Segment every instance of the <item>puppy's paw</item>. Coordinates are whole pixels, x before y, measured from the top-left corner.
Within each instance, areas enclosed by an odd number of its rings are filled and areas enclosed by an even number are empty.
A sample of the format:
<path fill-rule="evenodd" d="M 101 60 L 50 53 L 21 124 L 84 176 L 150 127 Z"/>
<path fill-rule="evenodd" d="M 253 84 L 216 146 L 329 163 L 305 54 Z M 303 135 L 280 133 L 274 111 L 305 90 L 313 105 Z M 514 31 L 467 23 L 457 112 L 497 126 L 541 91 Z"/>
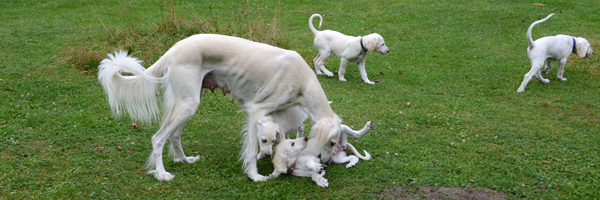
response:
<path fill-rule="evenodd" d="M 375 85 L 375 82 L 369 81 L 370 82 L 365 82 L 365 83 L 373 85 L 374 83 Z"/>
<path fill-rule="evenodd" d="M 316 74 L 319 75 L 325 75 L 320 71 L 316 71 Z"/>
<path fill-rule="evenodd" d="M 315 180 L 316 184 L 319 186 L 324 187 L 322 188 L 327 188 L 328 186 L 328 180 L 324 178 L 320 177 L 322 178 Z"/>
<path fill-rule="evenodd" d="M 273 173 L 269 175 L 269 179 L 274 179 L 278 177 L 279 177 L 280 174 L 278 173 Z"/>
<path fill-rule="evenodd" d="M 369 131 L 373 129 L 373 125 L 372 121 L 368 121 L 365 127 L 367 132 L 368 131 Z"/>
<path fill-rule="evenodd" d="M 340 77 L 339 80 L 340 81 L 346 82 L 347 81 L 344 77 Z"/>
<path fill-rule="evenodd" d="M 335 75 L 331 72 L 325 72 L 325 73 L 328 77 L 332 77 Z"/>
<path fill-rule="evenodd" d="M 567 79 L 565 78 L 556 78 L 559 80 L 563 81 L 567 81 Z"/>
<path fill-rule="evenodd" d="M 546 69 L 541 71 L 541 75 L 546 75 L 550 73 L 552 71 L 550 70 Z"/>
<path fill-rule="evenodd" d="M 550 80 L 548 79 L 542 79 L 541 81 L 546 84 L 550 82 Z"/>

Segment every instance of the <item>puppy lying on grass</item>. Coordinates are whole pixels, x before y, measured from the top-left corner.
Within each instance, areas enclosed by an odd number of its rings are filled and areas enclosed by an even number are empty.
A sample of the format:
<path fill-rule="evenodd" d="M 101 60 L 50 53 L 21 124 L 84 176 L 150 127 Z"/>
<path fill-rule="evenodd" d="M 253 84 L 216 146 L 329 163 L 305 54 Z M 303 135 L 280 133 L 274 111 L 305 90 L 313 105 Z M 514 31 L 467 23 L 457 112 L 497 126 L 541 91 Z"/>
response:
<path fill-rule="evenodd" d="M 266 135 L 275 134 L 277 144 L 273 153 L 273 162 L 275 170 L 270 176 L 270 178 L 276 178 L 282 173 L 290 173 L 293 175 L 303 177 L 311 177 L 313 181 L 322 187 L 328 187 L 328 181 L 323 177 L 325 174 L 324 168 L 329 162 L 338 163 L 350 162 L 345 166 L 348 168 L 353 166 L 358 162 L 360 158 L 368 161 L 371 157 L 369 153 L 364 151 L 366 155 L 362 156 L 351 144 L 347 142 L 347 135 L 357 139 L 361 137 L 372 129 L 372 121 L 367 122 L 363 129 L 356 131 L 345 125 L 341 124 L 341 132 L 339 140 L 330 141 L 326 147 L 324 152 L 313 151 L 312 146 L 316 145 L 315 139 L 309 139 L 303 136 L 299 131 L 296 139 L 289 139 L 288 134 L 298 127 L 303 127 L 302 122 L 305 120 L 300 120 L 296 117 L 302 116 L 299 112 L 304 112 L 296 107 L 292 107 L 285 110 L 272 113 L 260 119 L 259 128 L 259 135 Z M 325 153 L 330 154 L 331 160 L 323 160 L 321 154 Z M 355 155 L 346 156 L 346 149 L 350 149 Z"/>

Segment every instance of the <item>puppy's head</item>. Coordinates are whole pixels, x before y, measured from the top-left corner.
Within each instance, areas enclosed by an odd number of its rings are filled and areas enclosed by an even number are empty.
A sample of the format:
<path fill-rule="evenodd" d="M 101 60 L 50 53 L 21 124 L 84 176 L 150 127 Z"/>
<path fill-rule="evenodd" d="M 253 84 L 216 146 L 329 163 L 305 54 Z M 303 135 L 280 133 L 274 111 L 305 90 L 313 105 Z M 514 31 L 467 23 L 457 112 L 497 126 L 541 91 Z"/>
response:
<path fill-rule="evenodd" d="M 576 38 L 576 53 L 580 58 L 585 59 L 586 59 L 593 54 L 593 51 L 589 42 L 585 39 L 581 37 L 577 37 L 579 38 Z"/>
<path fill-rule="evenodd" d="M 316 155 L 321 154 L 321 161 L 326 162 L 330 160 L 332 156 L 333 146 L 339 141 L 341 132 L 341 120 L 336 114 L 333 118 L 323 119 L 317 122 L 311 129 L 310 137 L 315 138 L 314 146 L 315 147 L 311 146 L 312 153 Z"/>
<path fill-rule="evenodd" d="M 371 51 L 375 51 L 381 53 L 382 55 L 385 54 L 389 53 L 390 50 L 389 49 L 385 44 L 383 37 L 376 33 L 372 33 L 374 34 L 370 34 L 364 37 L 366 40 L 366 45 L 367 50 Z"/>
<path fill-rule="evenodd" d="M 258 130 L 257 134 L 259 142 L 260 150 L 257 159 L 260 159 L 264 157 L 270 157 L 272 154 L 272 148 L 273 144 L 277 142 L 277 138 L 279 134 L 279 126 L 275 123 L 270 115 L 268 115 L 260 118 L 258 122 Z"/>
<path fill-rule="evenodd" d="M 287 173 L 288 167 L 290 164 L 291 166 L 300 153 L 307 145 L 308 138 L 304 137 L 295 139 L 281 139 L 282 136 L 278 134 L 277 136 L 280 141 L 275 147 L 274 154 L 272 161 L 274 165 L 275 170 L 280 173 Z"/>

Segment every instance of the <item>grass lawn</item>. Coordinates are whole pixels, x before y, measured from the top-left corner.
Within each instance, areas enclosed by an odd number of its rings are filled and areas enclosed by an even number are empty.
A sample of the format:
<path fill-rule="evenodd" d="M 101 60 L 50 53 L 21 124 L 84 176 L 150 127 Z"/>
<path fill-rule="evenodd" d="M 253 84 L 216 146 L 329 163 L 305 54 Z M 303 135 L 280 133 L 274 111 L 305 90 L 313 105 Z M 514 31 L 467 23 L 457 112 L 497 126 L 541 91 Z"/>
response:
<path fill-rule="evenodd" d="M 552 13 L 557 14 L 532 30 L 534 39 L 550 35 L 564 34 L 587 38 L 595 51 L 600 51 L 600 4 L 595 0 L 569 1 L 424 1 L 420 0 L 274 1 L 135 1 L 1 0 L 0 9 L 0 199 L 79 199 L 184 198 L 207 199 L 350 199 L 381 198 L 378 194 L 386 188 L 423 186 L 477 188 L 485 187 L 506 193 L 508 198 L 545 199 L 600 199 L 600 58 L 596 54 L 585 60 L 571 56 L 566 67 L 564 82 L 556 80 L 556 69 L 546 77 L 552 81 L 546 85 L 533 78 L 523 93 L 515 92 L 530 67 L 526 52 L 527 45 L 526 32 L 530 24 Z M 176 176 L 172 182 L 161 182 L 146 174 L 143 166 L 151 151 L 150 137 L 158 130 L 158 123 L 133 125 L 128 116 L 114 118 L 97 77 L 97 64 L 110 52 L 123 48 L 143 60 L 146 68 L 178 40 L 197 33 L 219 33 L 247 38 L 299 52 L 310 65 L 317 54 L 307 22 L 314 12 L 325 16 L 321 30 L 329 29 L 356 36 L 377 32 L 383 36 L 391 52 L 385 55 L 369 53 L 366 63 L 368 76 L 381 81 L 373 85 L 363 84 L 355 64 L 349 64 L 345 83 L 321 75 L 319 79 L 335 111 L 352 127 L 360 129 L 369 119 L 374 122 L 374 131 L 357 141 L 351 140 L 356 148 L 366 150 L 375 157 L 348 169 L 343 165 L 333 165 L 326 168 L 329 189 L 320 188 L 308 178 L 285 176 L 265 182 L 252 182 L 242 171 L 238 156 L 245 117 L 237 102 L 218 93 L 205 93 L 196 114 L 183 130 L 182 143 L 187 155 L 201 155 L 201 160 L 193 164 L 175 163 L 165 156 L 165 168 Z M 264 175 L 274 170 L 269 158 L 258 162 L 259 172 Z M 333 56 L 324 64 L 331 71 L 337 70 L 340 60 Z"/>

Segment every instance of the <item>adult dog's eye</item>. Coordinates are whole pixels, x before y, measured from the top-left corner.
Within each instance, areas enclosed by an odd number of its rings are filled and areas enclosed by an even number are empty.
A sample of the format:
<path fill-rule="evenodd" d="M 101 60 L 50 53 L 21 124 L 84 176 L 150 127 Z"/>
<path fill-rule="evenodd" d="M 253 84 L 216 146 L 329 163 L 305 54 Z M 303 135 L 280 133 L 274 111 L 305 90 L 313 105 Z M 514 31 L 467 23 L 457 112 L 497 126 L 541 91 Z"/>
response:
<path fill-rule="evenodd" d="M 268 141 L 266 139 L 262 139 L 262 142 L 265 143 Z"/>
<path fill-rule="evenodd" d="M 291 146 L 294 146 L 294 143 L 292 141 Z"/>
<path fill-rule="evenodd" d="M 331 142 L 330 145 L 333 146 L 337 143 L 334 142 Z"/>

